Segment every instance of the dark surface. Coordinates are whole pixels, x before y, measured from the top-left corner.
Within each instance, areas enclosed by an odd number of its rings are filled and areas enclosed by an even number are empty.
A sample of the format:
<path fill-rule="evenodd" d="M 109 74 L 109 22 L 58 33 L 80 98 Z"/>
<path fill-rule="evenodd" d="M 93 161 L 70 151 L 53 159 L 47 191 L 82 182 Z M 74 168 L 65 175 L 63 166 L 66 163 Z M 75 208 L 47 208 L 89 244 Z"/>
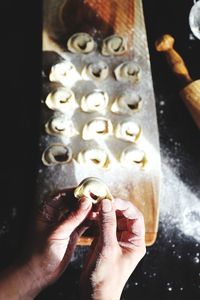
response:
<path fill-rule="evenodd" d="M 1 31 L 1 73 L 4 77 L 1 81 L 1 162 L 0 173 L 1 191 L 0 214 L 0 265 L 2 269 L 11 263 L 19 253 L 34 198 L 34 189 L 37 161 L 37 146 L 39 119 L 40 95 L 41 41 L 40 37 L 41 25 L 41 6 L 40 1 L 10 1 L 0 4 L 1 21 L 5 16 Z M 176 48 L 185 60 L 193 79 L 200 79 L 200 41 L 192 38 L 188 23 L 188 15 L 193 2 L 187 0 L 177 1 L 144 0 L 144 9 L 152 68 L 152 72 L 155 90 L 161 149 L 163 162 L 171 168 L 175 168 L 180 183 L 190 190 L 200 199 L 200 134 L 178 95 L 180 87 L 178 81 L 171 73 L 163 56 L 154 50 L 154 42 L 162 33 L 170 33 L 176 38 Z M 199 236 L 187 235 L 176 226 L 170 226 L 161 213 L 158 236 L 155 244 L 147 249 L 147 254 L 130 278 L 123 292 L 122 299 L 149 299 L 191 299 L 195 300 L 200 299 L 200 243 Z M 75 292 L 81 269 L 84 255 L 88 248 L 78 248 L 71 264 L 57 283 L 43 292 L 37 299 L 74 299 Z M 200 232 L 200 216 L 197 209 L 195 217 L 190 222 L 195 222 Z M 183 215 L 184 211 L 177 209 L 177 219 Z M 165 197 L 161 196 L 162 210 L 165 205 Z M 165 191 L 170 190 L 170 185 L 166 185 Z M 176 187 L 178 192 L 178 186 L 176 186 L 174 196 L 176 202 Z M 193 203 L 187 203 L 188 207 Z M 168 174 L 164 174 L 165 179 Z"/>

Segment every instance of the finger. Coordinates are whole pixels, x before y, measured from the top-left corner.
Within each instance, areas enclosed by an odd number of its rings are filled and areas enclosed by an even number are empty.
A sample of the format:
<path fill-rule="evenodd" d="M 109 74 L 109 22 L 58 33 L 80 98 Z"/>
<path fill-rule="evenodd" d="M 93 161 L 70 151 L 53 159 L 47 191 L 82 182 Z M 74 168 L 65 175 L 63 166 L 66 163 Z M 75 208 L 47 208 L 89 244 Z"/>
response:
<path fill-rule="evenodd" d="M 101 202 L 99 214 L 99 220 L 100 230 L 100 234 L 103 246 L 112 246 L 112 245 L 117 243 L 117 239 L 116 232 L 117 225 L 115 209 L 113 204 L 110 200 L 106 199 L 105 199 L 101 201 Z"/>
<path fill-rule="evenodd" d="M 58 238 L 66 238 L 66 236 L 70 236 L 73 231 L 85 220 L 87 216 L 91 209 L 92 205 L 91 201 L 90 200 L 86 198 L 81 198 L 83 199 L 80 199 L 78 208 L 69 214 L 67 218 L 58 226 L 54 233 L 55 234 L 57 234 Z"/>

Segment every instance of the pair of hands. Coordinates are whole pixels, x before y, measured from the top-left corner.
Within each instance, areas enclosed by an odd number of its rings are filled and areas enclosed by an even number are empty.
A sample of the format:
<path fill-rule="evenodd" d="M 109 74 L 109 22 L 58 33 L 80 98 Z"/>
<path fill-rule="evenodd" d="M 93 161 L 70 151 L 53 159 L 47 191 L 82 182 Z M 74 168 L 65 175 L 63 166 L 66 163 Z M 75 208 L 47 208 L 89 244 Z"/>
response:
<path fill-rule="evenodd" d="M 77 208 L 69 214 L 65 215 L 66 209 L 65 192 L 55 195 L 51 200 L 45 201 L 36 217 L 35 226 L 30 237 L 29 248 L 30 255 L 26 260 L 7 270 L 2 275 L 0 279 L 0 299 L 23 300 L 34 299 L 44 288 L 53 283 L 59 278 L 66 268 L 69 263 L 79 237 L 87 228 L 87 219 L 98 221 L 99 235 L 93 242 L 80 278 L 80 299 L 85 300 L 93 299 L 98 300 L 104 299 L 119 300 L 124 286 L 129 277 L 145 253 L 145 233 L 143 217 L 141 213 L 131 202 L 117 199 L 113 202 L 106 199 L 100 203 L 97 212 L 93 212 L 91 202 L 86 198 L 81 199 Z"/>

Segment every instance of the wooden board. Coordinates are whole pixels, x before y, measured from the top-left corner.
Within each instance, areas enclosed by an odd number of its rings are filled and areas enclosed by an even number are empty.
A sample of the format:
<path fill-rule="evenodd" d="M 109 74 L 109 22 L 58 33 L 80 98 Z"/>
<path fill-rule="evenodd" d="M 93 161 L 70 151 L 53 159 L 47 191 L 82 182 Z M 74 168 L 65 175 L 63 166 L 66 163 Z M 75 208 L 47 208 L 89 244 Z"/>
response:
<path fill-rule="evenodd" d="M 151 73 L 148 47 L 141 0 L 109 0 L 111 1 L 101 0 L 97 1 L 91 0 L 79 1 L 81 0 L 44 0 L 43 50 L 44 56 L 44 65 L 55 60 L 56 53 L 61 55 L 67 52 L 66 43 L 67 39 L 74 33 L 79 32 L 86 32 L 92 35 L 95 40 L 100 42 L 106 37 L 114 33 L 119 34 L 127 38 L 129 50 L 125 57 L 118 58 L 118 62 L 122 62 L 126 59 L 136 61 L 141 66 L 143 77 L 139 90 L 144 101 L 141 111 L 133 118 L 142 125 L 143 131 L 143 144 L 148 154 L 148 166 L 143 170 L 125 170 L 121 173 L 117 171 L 112 183 L 106 172 L 97 174 L 106 182 L 110 189 L 114 197 L 121 197 L 131 201 L 144 213 L 146 232 L 146 245 L 152 245 L 156 238 L 158 228 L 159 210 L 160 166 L 160 156 L 158 132 L 155 103 Z M 60 168 L 52 168 L 50 170 L 41 164 L 38 173 L 38 192 L 41 201 L 45 195 L 54 190 L 75 187 L 84 177 L 97 175 L 94 171 L 81 170 L 78 165 L 75 162 L 64 170 Z M 51 143 L 60 140 L 54 137 L 49 137 L 43 132 L 41 135 L 40 148 L 42 153 L 45 147 Z M 51 114 L 47 112 L 45 107 L 42 107 L 42 127 Z M 79 245 L 89 245 L 93 237 L 88 237 L 84 236 L 79 241 Z M 122 185 L 118 184 L 120 174 L 125 177 Z M 111 58 L 110 61 L 111 67 L 116 64 L 115 59 Z M 84 171 L 82 176 L 74 176 Z M 69 182 L 69 173 L 73 177 Z M 48 89 L 52 88 L 49 83 Z M 87 61 L 85 57 L 81 60 Z"/>

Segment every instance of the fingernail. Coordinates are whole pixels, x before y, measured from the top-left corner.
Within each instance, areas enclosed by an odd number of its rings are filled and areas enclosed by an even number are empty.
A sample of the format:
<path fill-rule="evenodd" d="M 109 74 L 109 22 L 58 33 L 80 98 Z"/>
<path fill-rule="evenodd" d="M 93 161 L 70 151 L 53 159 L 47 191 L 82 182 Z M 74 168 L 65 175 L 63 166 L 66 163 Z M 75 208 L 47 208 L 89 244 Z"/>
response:
<path fill-rule="evenodd" d="M 87 198 L 81 198 L 80 203 L 80 205 L 83 210 L 87 210 L 91 205 L 91 201 Z"/>
<path fill-rule="evenodd" d="M 103 210 L 101 211 L 106 213 L 111 211 L 112 210 L 112 206 L 111 201 L 107 199 L 103 199 L 102 202 L 102 207 L 101 205 L 102 209 Z"/>

